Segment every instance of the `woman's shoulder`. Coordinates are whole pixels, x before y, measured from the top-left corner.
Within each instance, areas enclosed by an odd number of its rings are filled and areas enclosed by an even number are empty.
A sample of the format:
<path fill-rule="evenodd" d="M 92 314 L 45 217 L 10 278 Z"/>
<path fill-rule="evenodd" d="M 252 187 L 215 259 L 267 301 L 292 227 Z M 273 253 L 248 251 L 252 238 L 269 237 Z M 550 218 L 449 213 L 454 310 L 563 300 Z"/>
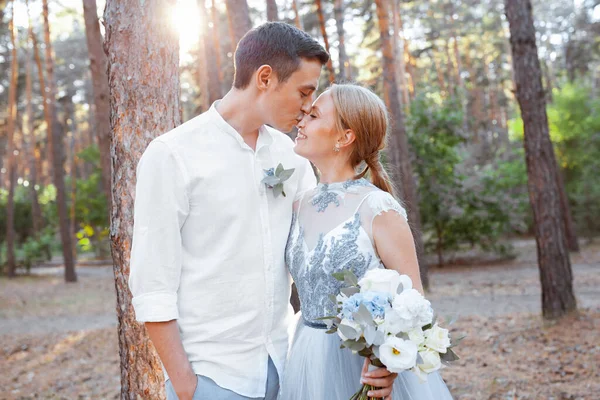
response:
<path fill-rule="evenodd" d="M 372 214 L 373 218 L 383 213 L 390 211 L 394 211 L 401 215 L 405 219 L 407 219 L 407 213 L 401 202 L 396 199 L 392 194 L 381 189 L 371 184 L 365 191 L 364 199 L 362 205 L 362 206 L 367 208 Z"/>

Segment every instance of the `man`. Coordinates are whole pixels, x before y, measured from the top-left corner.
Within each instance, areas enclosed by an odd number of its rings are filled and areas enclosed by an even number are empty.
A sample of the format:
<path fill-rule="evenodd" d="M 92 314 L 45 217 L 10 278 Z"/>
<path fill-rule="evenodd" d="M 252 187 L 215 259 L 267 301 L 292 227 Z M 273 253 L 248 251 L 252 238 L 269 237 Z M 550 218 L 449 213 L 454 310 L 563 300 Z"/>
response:
<path fill-rule="evenodd" d="M 152 141 L 138 164 L 130 281 L 137 321 L 144 322 L 167 373 L 167 399 L 275 399 L 286 357 L 290 319 L 290 281 L 284 262 L 284 252 L 292 215 L 292 203 L 296 194 L 315 185 L 315 179 L 309 163 L 294 153 L 292 140 L 272 127 L 288 132 L 311 109 L 312 95 L 317 89 L 321 68 L 329 59 L 327 52 L 309 35 L 287 24 L 267 23 L 247 33 L 236 49 L 234 86 L 228 94 L 208 111 Z M 274 174 L 280 164 L 286 170 L 295 169 L 283 184 L 284 195 L 262 183 L 267 173 Z"/>

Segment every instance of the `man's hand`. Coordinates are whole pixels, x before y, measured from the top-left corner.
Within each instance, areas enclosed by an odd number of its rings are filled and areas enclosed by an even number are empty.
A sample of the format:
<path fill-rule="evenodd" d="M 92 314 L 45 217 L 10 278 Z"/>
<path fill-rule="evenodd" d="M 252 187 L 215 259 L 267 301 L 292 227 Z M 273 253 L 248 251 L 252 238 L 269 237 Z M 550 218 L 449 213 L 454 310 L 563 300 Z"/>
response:
<path fill-rule="evenodd" d="M 171 382 L 179 400 L 192 400 L 197 386 L 198 380 L 196 375 L 194 375 L 192 370 L 192 374 L 187 374 L 187 376 L 180 378 L 176 381 L 171 377 Z"/>
<path fill-rule="evenodd" d="M 167 372 L 179 400 L 191 400 L 195 391 L 198 380 L 190 364 L 182 344 L 176 319 L 165 322 L 146 322 L 145 325 L 149 336 Z"/>
<path fill-rule="evenodd" d="M 380 389 L 369 391 L 367 395 L 370 397 L 379 398 L 383 398 L 386 400 L 391 400 L 392 386 L 398 374 L 389 372 L 386 368 L 379 368 L 369 372 L 368 369 L 370 362 L 368 358 L 365 358 L 365 362 L 363 366 L 362 373 L 361 383 L 370 385 Z"/>

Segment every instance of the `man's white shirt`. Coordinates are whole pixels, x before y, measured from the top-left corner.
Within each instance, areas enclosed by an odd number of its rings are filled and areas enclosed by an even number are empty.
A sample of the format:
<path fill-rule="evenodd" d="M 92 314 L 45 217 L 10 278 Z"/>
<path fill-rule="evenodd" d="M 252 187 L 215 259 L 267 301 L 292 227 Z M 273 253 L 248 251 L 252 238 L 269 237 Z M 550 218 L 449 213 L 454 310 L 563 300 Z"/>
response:
<path fill-rule="evenodd" d="M 260 129 L 255 152 L 250 148 L 236 130 L 223 119 L 213 105 L 210 110 L 152 141 L 138 163 L 129 285 L 137 320 L 141 322 L 155 322 L 177 320 L 184 348 L 195 373 L 208 377 L 222 387 L 248 397 L 262 397 L 265 393 L 268 358 L 270 354 L 281 378 L 288 346 L 288 326 L 291 322 L 292 312 L 289 302 L 291 281 L 284 262 L 284 253 L 292 216 L 292 203 L 298 194 L 315 186 L 315 178 L 310 163 L 293 152 L 293 142 L 284 134 L 265 126 Z M 284 184 L 285 196 L 274 197 L 273 191 L 261 183 L 267 169 L 276 168 L 280 162 L 285 169 L 295 168 L 295 172 Z"/>

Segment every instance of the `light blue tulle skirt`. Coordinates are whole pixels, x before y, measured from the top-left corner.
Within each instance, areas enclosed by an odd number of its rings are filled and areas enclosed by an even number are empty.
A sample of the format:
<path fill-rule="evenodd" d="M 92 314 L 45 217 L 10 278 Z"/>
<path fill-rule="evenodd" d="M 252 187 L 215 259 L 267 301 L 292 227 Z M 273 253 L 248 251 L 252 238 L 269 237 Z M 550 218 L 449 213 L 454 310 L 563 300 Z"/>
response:
<path fill-rule="evenodd" d="M 296 327 L 286 365 L 285 372 L 281 385 L 280 400 L 348 400 L 361 387 L 360 380 L 364 358 L 351 352 L 347 349 L 340 349 L 340 338 L 334 334 L 326 334 L 325 330 L 307 326 L 300 317 Z M 392 396 L 393 400 L 451 400 L 452 396 L 438 372 L 429 375 L 427 382 L 422 382 L 411 372 L 404 372 L 398 376 L 394 384 Z"/>

